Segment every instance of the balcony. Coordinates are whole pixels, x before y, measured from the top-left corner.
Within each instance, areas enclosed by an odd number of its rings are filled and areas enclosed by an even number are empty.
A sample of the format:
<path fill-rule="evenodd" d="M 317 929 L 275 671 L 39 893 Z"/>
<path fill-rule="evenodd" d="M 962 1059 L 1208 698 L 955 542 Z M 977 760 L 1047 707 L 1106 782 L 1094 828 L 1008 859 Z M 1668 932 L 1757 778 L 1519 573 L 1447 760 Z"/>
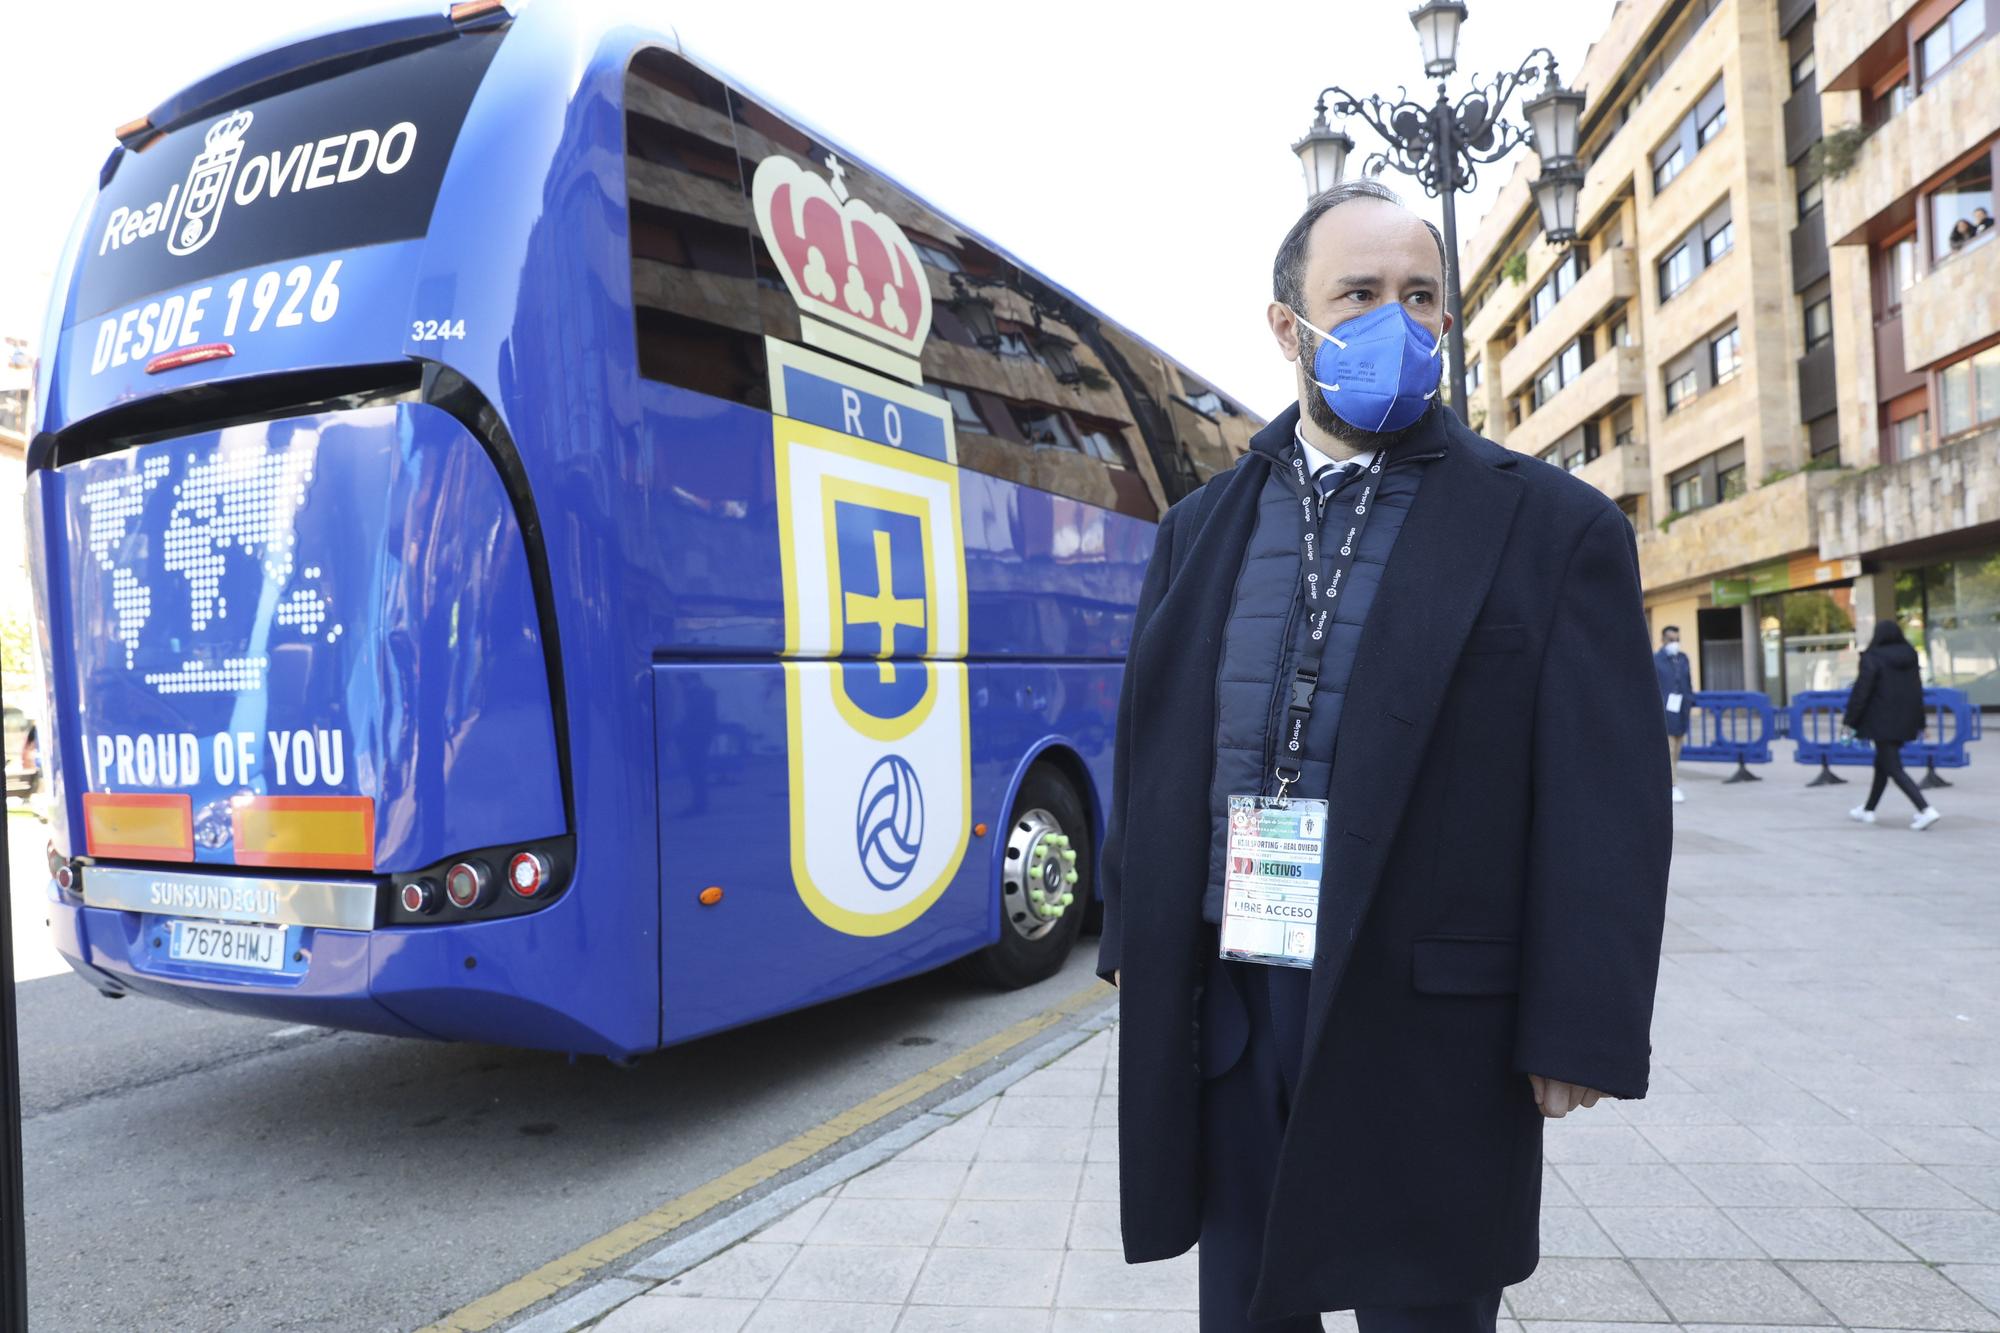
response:
<path fill-rule="evenodd" d="M 1794 292 L 1802 291 L 1830 273 L 1830 265 L 1823 210 L 1813 210 L 1791 233 L 1790 239 L 1794 285 Z"/>
<path fill-rule="evenodd" d="M 1913 9 L 1919 0 L 1820 0 L 1816 9 L 1814 41 L 1823 89 L 1851 89 L 1857 85 L 1858 73 L 1850 78 L 1850 68 Z"/>
<path fill-rule="evenodd" d="M 1584 272 L 1566 296 L 1500 360 L 1500 380 L 1503 396 L 1511 397 L 1518 392 L 1576 336 L 1617 300 L 1630 300 L 1637 293 L 1636 260 L 1630 248 L 1620 247 L 1604 254 Z"/>
<path fill-rule="evenodd" d="M 1836 367 L 1835 344 L 1830 338 L 1798 359 L 1797 363 L 1801 422 L 1811 422 L 1838 409 L 1838 385 Z"/>
<path fill-rule="evenodd" d="M 1902 319 L 1905 365 L 1919 371 L 1988 338 L 2000 324 L 2000 237 L 1989 231 L 1985 240 L 1947 261 L 1903 293 Z M 1990 41 L 1989 45 L 2000 49 L 2000 41 Z"/>
<path fill-rule="evenodd" d="M 1837 481 L 1815 496 L 1819 553 L 1824 560 L 1861 556 L 1986 524 L 2000 523 L 2000 429 L 1989 430 L 1894 463 L 1858 472 L 1831 474 Z"/>
<path fill-rule="evenodd" d="M 1640 347 L 1618 347 L 1603 355 L 1541 407 L 1508 432 L 1504 441 L 1509 448 L 1537 455 L 1586 421 L 1592 420 L 1623 399 L 1642 393 L 1645 379 Z"/>
<path fill-rule="evenodd" d="M 1795 164 L 1822 135 L 1820 98 L 1816 88 L 1809 82 L 1792 94 L 1784 104 L 1782 116 L 1784 126 L 1787 164 Z"/>
<path fill-rule="evenodd" d="M 1642 530 L 1637 536 L 1643 586 L 1651 590 L 1783 558 L 1815 546 L 1815 500 L 1833 485 L 1838 473 L 1804 471 L 1767 485 L 1757 485 L 1738 498 L 1682 515 L 1666 530 Z"/>
<path fill-rule="evenodd" d="M 1922 183 L 1951 165 L 1971 146 L 2000 130 L 2000 98 L 1993 94 L 2000 85 L 2000 40 L 1987 40 L 1944 74 L 1900 115 L 1883 124 L 1862 144 L 1851 171 L 1825 181 L 1824 200 L 1827 236 L 1834 245 L 1864 242 L 1869 223 L 1884 211 L 1904 201 Z"/>
<path fill-rule="evenodd" d="M 1651 479 L 1648 450 L 1643 444 L 1635 444 L 1605 449 L 1599 456 L 1575 471 L 1574 475 L 1595 487 L 1612 499 L 1618 501 L 1650 493 Z"/>

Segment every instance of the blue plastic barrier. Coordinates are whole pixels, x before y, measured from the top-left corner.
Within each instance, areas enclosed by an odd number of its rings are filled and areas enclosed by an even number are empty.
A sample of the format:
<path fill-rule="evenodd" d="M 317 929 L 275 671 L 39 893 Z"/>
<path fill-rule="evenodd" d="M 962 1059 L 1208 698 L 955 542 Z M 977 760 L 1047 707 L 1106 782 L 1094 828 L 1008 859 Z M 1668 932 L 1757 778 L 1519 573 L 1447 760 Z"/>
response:
<path fill-rule="evenodd" d="M 1869 742 L 1845 737 L 1842 719 L 1849 699 L 1848 690 L 1803 691 L 1794 696 L 1787 710 L 1787 730 L 1795 748 L 1795 763 L 1818 764 L 1821 770 L 1807 786 L 1843 785 L 1847 780 L 1833 773 L 1831 765 L 1872 765 L 1873 749 Z"/>
<path fill-rule="evenodd" d="M 1848 690 L 1800 692 L 1789 705 L 1787 730 L 1795 746 L 1795 763 L 1819 764 L 1822 770 L 1807 786 L 1845 783 L 1831 771 L 1831 765 L 1873 765 L 1874 746 L 1863 738 L 1843 738 L 1842 720 L 1849 698 Z M 1935 770 L 1969 766 L 1968 742 L 1982 738 L 1982 716 L 1963 690 L 1928 686 L 1922 693 L 1926 719 L 1923 735 L 1901 747 L 1900 756 L 1906 767 L 1925 766 L 1926 772 L 1919 785 L 1932 788 L 1952 785 Z"/>
<path fill-rule="evenodd" d="M 1679 757 L 1686 762 L 1735 762 L 1738 770 L 1723 781 L 1730 783 L 1761 780 L 1746 765 L 1772 762 L 1771 743 L 1776 731 L 1776 714 L 1769 697 L 1759 691 L 1696 691 L 1690 698 L 1688 733 Z"/>

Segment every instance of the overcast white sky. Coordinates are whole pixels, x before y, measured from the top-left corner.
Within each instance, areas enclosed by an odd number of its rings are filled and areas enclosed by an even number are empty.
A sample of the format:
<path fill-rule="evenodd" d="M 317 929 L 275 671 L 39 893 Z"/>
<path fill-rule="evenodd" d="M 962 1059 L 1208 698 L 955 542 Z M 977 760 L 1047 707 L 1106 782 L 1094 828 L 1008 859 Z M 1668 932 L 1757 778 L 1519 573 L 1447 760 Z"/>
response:
<path fill-rule="evenodd" d="M 1303 176 L 1288 146 L 1305 131 L 1318 89 L 1337 82 L 1362 95 L 1421 80 L 1416 39 L 1402 2 L 1233 0 L 1147 5 L 1070 0 L 759 0 L 695 0 L 656 8 L 689 46 L 1142 334 L 1264 415 L 1288 400 L 1291 381 L 1263 323 L 1272 251 L 1304 200 Z M 270 0 L 99 0 L 86 4 L 11 4 L 0 25 L 11 129 L 0 142 L 0 331 L 37 339 L 57 251 L 113 140 L 110 131 L 200 75 L 320 15 L 375 12 L 380 3 L 273 4 Z M 1560 10 L 1525 0 L 1470 0 L 1458 79 L 1514 66 L 1534 45 L 1551 45 L 1570 79 L 1610 14 L 1613 0 L 1581 0 Z M 1472 229 L 1512 163 L 1483 169 L 1478 193 L 1459 202 L 1461 231 Z M 1386 179 L 1433 219 L 1438 206 L 1393 171 Z M 1356 165 L 1373 135 L 1355 123 Z"/>

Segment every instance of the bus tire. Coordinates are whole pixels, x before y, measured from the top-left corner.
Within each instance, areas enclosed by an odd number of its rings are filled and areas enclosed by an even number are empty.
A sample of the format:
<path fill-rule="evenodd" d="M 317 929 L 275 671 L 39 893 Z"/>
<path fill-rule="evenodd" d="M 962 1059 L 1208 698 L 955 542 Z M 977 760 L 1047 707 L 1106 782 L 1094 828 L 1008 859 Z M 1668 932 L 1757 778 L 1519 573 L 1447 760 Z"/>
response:
<path fill-rule="evenodd" d="M 998 989 L 1013 990 L 1044 980 L 1061 969 L 1081 932 L 1094 892 L 1094 849 L 1087 809 L 1071 784 L 1053 765 L 1038 762 L 1029 769 L 1018 790 L 1009 822 L 1001 832 L 1006 840 L 1000 874 L 1001 935 L 994 944 L 965 960 L 965 969 L 975 978 Z"/>

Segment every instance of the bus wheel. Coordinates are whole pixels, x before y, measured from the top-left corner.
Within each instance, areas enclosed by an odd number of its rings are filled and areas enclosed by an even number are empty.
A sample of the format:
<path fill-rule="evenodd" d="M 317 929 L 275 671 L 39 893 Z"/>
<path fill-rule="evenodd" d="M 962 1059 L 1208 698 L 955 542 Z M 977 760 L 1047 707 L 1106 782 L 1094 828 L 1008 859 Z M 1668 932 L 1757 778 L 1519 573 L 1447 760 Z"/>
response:
<path fill-rule="evenodd" d="M 1085 808 L 1069 782 L 1052 765 L 1035 764 L 1023 778 L 1007 828 L 1000 883 L 1001 932 L 998 942 L 967 960 L 971 974 L 999 989 L 1015 989 L 1048 978 L 1061 968 L 1080 933 L 1094 887 L 1091 831 Z"/>

